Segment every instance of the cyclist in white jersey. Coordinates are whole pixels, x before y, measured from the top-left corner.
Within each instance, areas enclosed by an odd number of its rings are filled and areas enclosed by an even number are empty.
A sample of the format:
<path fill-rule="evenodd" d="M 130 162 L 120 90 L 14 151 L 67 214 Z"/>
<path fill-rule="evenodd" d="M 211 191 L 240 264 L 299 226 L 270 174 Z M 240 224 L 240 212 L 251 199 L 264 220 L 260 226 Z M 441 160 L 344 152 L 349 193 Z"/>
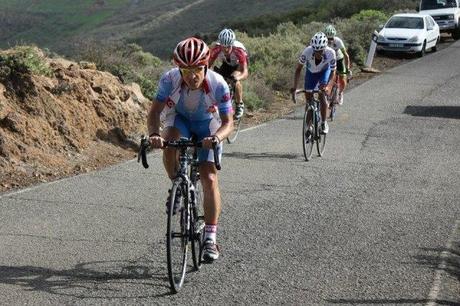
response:
<path fill-rule="evenodd" d="M 173 57 L 178 68 L 174 68 L 166 72 L 161 78 L 158 91 L 148 115 L 148 127 L 150 144 L 155 148 L 163 148 L 165 141 L 177 140 L 181 137 L 191 138 L 192 134 L 196 135 L 198 141 L 202 141 L 203 148 L 198 151 L 200 177 L 202 182 L 204 197 L 205 238 L 203 253 L 203 257 L 205 261 L 211 262 L 219 257 L 219 252 L 216 242 L 217 224 L 221 209 L 221 199 L 213 154 L 211 150 L 213 143 L 218 143 L 219 154 L 221 157 L 222 145 L 222 140 L 228 137 L 233 128 L 233 113 L 229 88 L 222 76 L 208 69 L 210 50 L 203 40 L 192 37 L 182 41 L 176 46 Z M 177 168 L 177 156 L 175 148 L 165 148 L 163 156 L 163 162 L 169 178 L 173 179 Z M 160 117 L 164 117 L 164 132 L 160 135 Z"/>
<path fill-rule="evenodd" d="M 335 79 L 336 69 L 336 55 L 334 50 L 327 46 L 328 42 L 325 34 L 321 32 L 317 32 L 313 37 L 309 46 L 305 48 L 300 57 L 299 62 L 296 67 L 294 78 L 294 85 L 290 92 L 294 92 L 297 89 L 300 76 L 303 66 L 306 66 L 306 70 L 304 87 L 306 91 L 305 96 L 308 103 L 313 99 L 313 91 L 319 90 L 319 93 L 321 104 L 320 108 L 322 121 L 321 126 L 321 133 L 328 134 L 328 126 L 326 118 L 328 118 L 328 104 L 325 96 L 325 92 L 329 92 L 332 88 L 333 80 Z M 311 118 L 307 118 L 307 120 L 311 120 Z"/>
<path fill-rule="evenodd" d="M 336 53 L 337 59 L 337 72 L 339 76 L 339 90 L 340 92 L 339 105 L 343 105 L 343 93 L 346 87 L 347 83 L 347 75 L 351 75 L 351 61 L 348 53 L 344 43 L 340 38 L 336 36 L 337 32 L 333 25 L 328 25 L 325 29 L 325 33 L 328 39 L 328 46 L 334 49 Z"/>

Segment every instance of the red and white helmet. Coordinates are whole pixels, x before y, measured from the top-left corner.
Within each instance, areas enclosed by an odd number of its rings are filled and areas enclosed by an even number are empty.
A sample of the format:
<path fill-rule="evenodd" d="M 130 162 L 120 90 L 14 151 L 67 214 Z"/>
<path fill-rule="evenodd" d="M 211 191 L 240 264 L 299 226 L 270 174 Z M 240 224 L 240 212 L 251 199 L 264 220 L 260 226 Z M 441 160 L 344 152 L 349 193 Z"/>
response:
<path fill-rule="evenodd" d="M 173 58 L 175 64 L 179 67 L 207 66 L 209 61 L 210 51 L 206 43 L 202 40 L 194 37 L 190 37 L 178 43 L 174 51 Z"/>
<path fill-rule="evenodd" d="M 326 35 L 322 32 L 317 32 L 313 37 L 310 44 L 313 48 L 316 51 L 320 51 L 325 49 L 328 45 L 328 40 Z"/>

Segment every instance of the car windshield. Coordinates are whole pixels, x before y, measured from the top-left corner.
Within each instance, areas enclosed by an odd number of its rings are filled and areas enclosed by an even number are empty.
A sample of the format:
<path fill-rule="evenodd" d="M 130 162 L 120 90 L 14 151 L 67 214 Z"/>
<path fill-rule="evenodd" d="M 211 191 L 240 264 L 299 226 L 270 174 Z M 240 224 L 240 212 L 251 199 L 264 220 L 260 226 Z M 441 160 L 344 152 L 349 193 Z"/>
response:
<path fill-rule="evenodd" d="M 385 27 L 386 28 L 396 28 L 415 29 L 423 29 L 424 27 L 424 23 L 422 18 L 416 17 L 401 17 L 397 16 L 399 17 L 394 17 L 390 19 Z"/>
<path fill-rule="evenodd" d="M 422 0 L 421 5 L 421 10 L 425 10 L 440 9 L 444 8 L 457 7 L 457 5 L 456 0 Z"/>

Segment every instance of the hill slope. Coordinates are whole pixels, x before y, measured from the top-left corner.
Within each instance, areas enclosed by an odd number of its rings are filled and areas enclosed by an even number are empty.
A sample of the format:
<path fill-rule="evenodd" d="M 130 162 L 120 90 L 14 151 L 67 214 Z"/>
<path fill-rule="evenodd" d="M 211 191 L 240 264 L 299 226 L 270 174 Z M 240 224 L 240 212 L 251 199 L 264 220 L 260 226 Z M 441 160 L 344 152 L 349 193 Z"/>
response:
<path fill-rule="evenodd" d="M 221 0 L 178 0 L 174 1 L 162 0 L 94 0 L 75 1 L 69 0 L 5 0 L 0 2 L 0 47 L 5 47 L 17 42 L 28 43 L 35 43 L 42 47 L 47 47 L 64 54 L 69 54 L 69 43 L 76 43 L 90 39 L 101 41 L 119 40 L 134 41 L 140 43 L 145 49 L 161 56 L 167 56 L 177 41 L 186 36 L 199 32 L 217 32 L 224 25 L 236 19 L 247 18 L 269 13 L 279 13 L 297 8 L 309 2 L 304 0 L 275 0 L 255 1 L 235 0 L 231 1 Z"/>
<path fill-rule="evenodd" d="M 115 77 L 109 73 L 96 70 L 93 64 L 77 63 L 58 58 L 51 59 L 44 56 L 41 50 L 29 47 L 19 47 L 0 52 L 0 191 L 14 187 L 99 168 L 119 160 L 134 157 L 139 135 L 145 130 L 146 114 L 149 103 L 143 96 L 138 85 L 124 85 Z"/>

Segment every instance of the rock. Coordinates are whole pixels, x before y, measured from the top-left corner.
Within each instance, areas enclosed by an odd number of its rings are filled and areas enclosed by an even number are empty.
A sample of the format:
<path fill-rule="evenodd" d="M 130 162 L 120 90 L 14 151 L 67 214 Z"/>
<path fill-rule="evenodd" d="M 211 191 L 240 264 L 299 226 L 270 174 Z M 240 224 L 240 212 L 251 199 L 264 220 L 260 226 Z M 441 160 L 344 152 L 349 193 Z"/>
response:
<path fill-rule="evenodd" d="M 97 68 L 96 64 L 92 62 L 82 61 L 80 61 L 79 64 L 81 69 L 83 69 L 96 70 Z"/>

